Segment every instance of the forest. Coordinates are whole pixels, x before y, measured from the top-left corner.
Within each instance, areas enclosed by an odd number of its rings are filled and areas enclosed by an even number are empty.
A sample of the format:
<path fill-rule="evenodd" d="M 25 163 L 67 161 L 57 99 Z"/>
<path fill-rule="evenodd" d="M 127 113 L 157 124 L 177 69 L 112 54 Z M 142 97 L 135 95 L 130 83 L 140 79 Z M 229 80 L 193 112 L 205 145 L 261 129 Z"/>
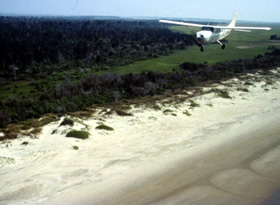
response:
<path fill-rule="evenodd" d="M 23 80 L 33 78 L 41 78 L 46 76 L 55 72 L 81 68 L 89 68 L 93 70 L 104 69 L 108 66 L 126 65 L 137 60 L 141 60 L 162 55 L 167 55 L 175 49 L 185 49 L 186 47 L 195 43 L 193 36 L 172 32 L 167 27 L 163 27 L 155 21 L 149 20 L 143 21 L 121 20 L 96 20 L 60 18 L 16 17 L 0 17 L 0 78 L 10 79 L 14 77 L 14 71 L 17 75 L 17 79 Z"/>
<path fill-rule="evenodd" d="M 175 49 L 183 49 L 195 43 L 193 37 L 170 31 L 167 27 L 162 27 L 154 21 L 95 20 L 30 18 L 13 18 L 1 17 L 0 24 L 0 42 L 1 46 L 0 67 L 1 88 L 9 93 L 6 98 L 0 99 L 0 127 L 5 127 L 10 123 L 15 123 L 33 118 L 38 118 L 47 113 L 56 113 L 60 114 L 82 110 L 86 110 L 90 105 L 106 105 L 120 101 L 146 96 L 151 96 L 161 94 L 167 90 L 181 89 L 197 85 L 209 81 L 217 81 L 257 69 L 267 70 L 280 65 L 280 49 L 275 49 L 263 55 L 259 55 L 252 59 L 242 59 L 217 63 L 209 66 L 207 62 L 200 64 L 186 62 L 180 65 L 180 68 L 167 73 L 155 72 L 143 72 L 139 74 L 127 74 L 123 75 L 110 73 L 98 75 L 93 72 L 82 77 L 81 68 L 88 67 L 95 70 L 103 66 L 122 65 L 138 60 L 155 57 L 159 55 L 167 55 Z M 24 79 L 33 89 L 27 95 L 17 91 L 18 86 L 10 86 L 15 82 L 22 82 Z M 77 71 L 68 76 L 60 78 L 58 73 L 66 70 L 72 70 Z"/>

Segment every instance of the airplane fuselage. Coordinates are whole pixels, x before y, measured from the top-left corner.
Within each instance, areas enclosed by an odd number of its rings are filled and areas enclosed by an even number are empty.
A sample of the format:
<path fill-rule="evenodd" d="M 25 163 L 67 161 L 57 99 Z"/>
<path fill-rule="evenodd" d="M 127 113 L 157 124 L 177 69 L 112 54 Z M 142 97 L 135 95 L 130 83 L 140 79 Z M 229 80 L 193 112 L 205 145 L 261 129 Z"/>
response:
<path fill-rule="evenodd" d="M 230 34 L 231 30 L 227 29 L 215 29 L 212 27 L 203 27 L 202 30 L 196 33 L 196 40 L 198 44 L 202 45 L 214 43 L 218 41 L 223 39 Z"/>

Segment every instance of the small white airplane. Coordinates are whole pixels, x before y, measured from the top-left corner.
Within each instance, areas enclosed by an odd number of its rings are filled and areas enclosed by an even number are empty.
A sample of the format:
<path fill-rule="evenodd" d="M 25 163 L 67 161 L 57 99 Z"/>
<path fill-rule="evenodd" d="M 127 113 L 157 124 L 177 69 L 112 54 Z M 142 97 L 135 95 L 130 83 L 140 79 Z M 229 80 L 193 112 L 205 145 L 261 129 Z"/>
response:
<path fill-rule="evenodd" d="M 271 30 L 271 28 L 267 27 L 238 27 L 234 26 L 236 25 L 237 14 L 235 14 L 230 24 L 226 26 L 217 26 L 197 24 L 184 22 L 180 22 L 167 20 L 159 20 L 159 22 L 164 23 L 194 27 L 198 27 L 203 28 L 198 32 L 196 34 L 196 40 L 202 52 L 204 51 L 204 45 L 217 42 L 220 44 L 222 49 L 225 49 L 225 44 L 221 43 L 220 41 L 230 34 L 232 30 L 235 31 L 252 32 L 249 30 Z"/>

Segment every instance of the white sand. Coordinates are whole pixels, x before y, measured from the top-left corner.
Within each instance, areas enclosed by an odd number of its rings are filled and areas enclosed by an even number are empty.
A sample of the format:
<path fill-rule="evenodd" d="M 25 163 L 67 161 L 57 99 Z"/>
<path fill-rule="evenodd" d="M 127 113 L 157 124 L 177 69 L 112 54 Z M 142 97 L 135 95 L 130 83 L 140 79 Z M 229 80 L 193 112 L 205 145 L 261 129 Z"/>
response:
<path fill-rule="evenodd" d="M 80 123 L 76 122 L 74 127 L 58 127 L 61 121 L 50 124 L 44 127 L 38 139 L 32 139 L 23 136 L 18 139 L 0 144 L 0 204 L 37 204 L 43 202 L 47 204 L 78 204 L 82 201 L 90 204 L 112 202 L 121 197 L 126 196 L 128 191 L 136 189 L 160 176 L 164 177 L 167 172 L 176 171 L 180 164 L 190 164 L 194 161 L 208 155 L 212 150 L 219 151 L 227 144 L 229 151 L 235 143 L 244 140 L 244 135 L 254 142 L 254 137 L 251 133 L 261 127 L 268 127 L 273 122 L 280 119 L 280 84 L 278 76 L 279 69 L 274 71 L 274 77 L 270 76 L 266 79 L 259 75 L 247 77 L 254 77 L 253 85 L 244 86 L 244 82 L 234 79 L 215 88 L 223 90 L 227 89 L 232 99 L 217 97 L 215 93 L 205 94 L 192 99 L 201 106 L 191 109 L 189 100 L 179 104 L 171 104 L 158 111 L 146 108 L 132 108 L 133 116 L 125 117 L 115 116 L 104 117 L 100 114 Z M 252 159 L 246 169 L 239 164 L 243 156 L 249 157 L 257 152 L 255 146 L 253 150 L 245 149 L 236 157 L 231 157 L 231 162 L 236 167 L 227 167 L 219 161 L 221 167 L 225 166 L 224 170 L 215 168 L 209 163 L 206 168 L 207 161 L 199 160 L 194 165 L 196 169 L 194 173 L 188 173 L 187 177 L 196 180 L 207 176 L 207 183 L 198 183 L 163 200 L 161 204 L 186 203 L 202 204 L 210 199 L 211 204 L 243 204 L 255 204 L 261 198 L 267 197 L 279 184 L 275 183 L 275 179 L 279 178 L 280 162 L 276 156 L 279 152 L 280 147 L 274 147 Z M 91 134 L 90 138 L 86 140 L 80 140 L 72 138 L 65 138 L 66 133 L 73 128 L 88 130 Z M 101 131 L 94 128 L 101 122 L 114 128 L 114 131 Z M 247 186 L 225 186 L 224 181 L 235 183 L 234 179 L 247 182 Z M 183 183 L 181 175 L 177 182 L 175 178 L 165 190 L 169 190 L 177 184 Z M 127 200 L 123 199 L 123 204 L 130 204 L 142 201 L 136 197 Z M 143 193 L 155 192 L 155 187 L 144 189 Z M 155 199 L 145 194 L 146 203 Z M 167 109 L 172 110 L 175 115 L 162 113 Z M 248 88 L 249 92 L 238 91 L 237 88 Z M 276 142 L 278 138 L 273 135 L 270 142 Z M 191 112 L 191 116 L 182 113 L 187 110 Z M 273 78 L 273 85 L 265 83 Z M 250 186 L 260 186 L 256 191 Z M 72 146 L 78 146 L 79 150 L 74 150 Z M 25 140 L 29 145 L 21 145 Z M 162 191 L 157 195 L 168 194 Z M 203 89 L 207 91 L 216 86 Z M 50 134 L 56 129 L 56 134 Z M 267 142 L 267 147 L 273 146 Z M 247 199 L 242 198 L 243 193 Z M 179 195 L 184 195 L 184 200 Z M 258 149 L 263 150 L 264 146 Z"/>

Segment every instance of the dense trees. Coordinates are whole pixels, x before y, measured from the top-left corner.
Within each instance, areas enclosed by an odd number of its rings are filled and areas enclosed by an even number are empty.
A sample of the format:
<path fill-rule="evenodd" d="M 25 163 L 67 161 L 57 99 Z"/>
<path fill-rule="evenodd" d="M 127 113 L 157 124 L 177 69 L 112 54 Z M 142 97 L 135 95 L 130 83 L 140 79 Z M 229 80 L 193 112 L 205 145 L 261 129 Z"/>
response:
<path fill-rule="evenodd" d="M 137 60 L 169 54 L 173 49 L 183 49 L 188 45 L 194 45 L 194 40 L 192 36 L 172 32 L 166 28 L 162 27 L 155 21 L 103 20 L 74 19 L 52 18 L 36 18 L 26 17 L 24 18 L 0 17 L 0 77 L 14 77 L 14 67 L 18 68 L 17 72 L 19 77 L 23 78 L 27 76 L 35 76 L 41 73 L 51 73 L 55 71 L 69 69 L 76 69 L 82 66 L 92 68 L 99 66 L 124 65 Z"/>
<path fill-rule="evenodd" d="M 279 38 L 277 35 L 271 35 L 270 40 L 280 40 L 280 36 Z"/>

